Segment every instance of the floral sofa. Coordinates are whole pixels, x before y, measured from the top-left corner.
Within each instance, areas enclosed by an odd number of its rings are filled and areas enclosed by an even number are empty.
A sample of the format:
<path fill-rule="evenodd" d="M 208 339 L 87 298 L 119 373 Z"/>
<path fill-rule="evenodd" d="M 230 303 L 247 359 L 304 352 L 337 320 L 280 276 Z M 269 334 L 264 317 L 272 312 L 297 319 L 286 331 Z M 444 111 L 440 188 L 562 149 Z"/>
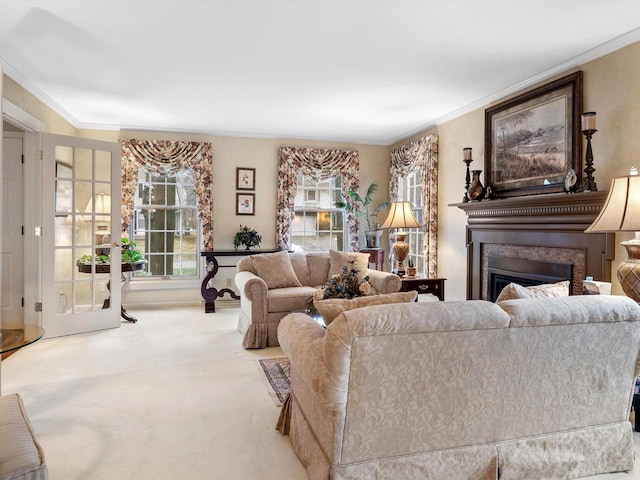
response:
<path fill-rule="evenodd" d="M 640 365 L 640 307 L 629 298 L 616 296 L 571 296 L 509 300 L 496 304 L 485 301 L 438 302 L 372 306 L 343 312 L 325 330 L 306 316 L 294 312 L 281 320 L 278 339 L 291 364 L 291 393 L 282 411 L 278 428 L 289 433 L 293 449 L 307 470 L 310 480 L 401 479 L 564 479 L 632 469 L 634 457 L 632 427 L 628 420 L 634 384 Z"/>
<path fill-rule="evenodd" d="M 277 331 L 281 318 L 296 310 L 303 310 L 317 288 L 325 284 L 331 275 L 341 272 L 344 265 L 354 261 L 355 268 L 369 276 L 369 280 L 375 290 L 381 294 L 397 292 L 401 289 L 401 279 L 392 273 L 368 269 L 368 254 L 351 252 L 346 253 L 330 250 L 329 252 L 301 253 L 289 253 L 285 251 L 272 254 L 262 254 L 243 257 L 237 264 L 235 282 L 241 296 L 238 329 L 244 336 L 242 345 L 246 348 L 262 348 L 279 345 Z"/>

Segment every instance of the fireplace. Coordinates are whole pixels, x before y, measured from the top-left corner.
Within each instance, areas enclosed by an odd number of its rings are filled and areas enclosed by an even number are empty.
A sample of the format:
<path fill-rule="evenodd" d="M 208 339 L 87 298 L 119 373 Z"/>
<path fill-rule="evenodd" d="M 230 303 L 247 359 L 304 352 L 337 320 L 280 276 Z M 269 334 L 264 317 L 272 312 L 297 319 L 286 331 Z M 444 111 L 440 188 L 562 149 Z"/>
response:
<path fill-rule="evenodd" d="M 570 280 L 572 294 L 582 294 L 582 281 L 587 275 L 597 280 L 610 281 L 611 262 L 615 252 L 614 234 L 584 234 L 585 230 L 597 216 L 607 196 L 607 191 L 570 194 L 551 194 L 455 204 L 467 213 L 467 298 L 494 300 L 505 285 L 512 281 L 526 286 L 536 284 Z"/>
<path fill-rule="evenodd" d="M 497 257 L 487 257 L 487 291 L 486 298 L 491 301 L 495 301 L 502 289 L 510 283 L 514 282 L 524 286 L 530 286 L 548 283 L 554 283 L 567 280 L 571 282 L 573 266 L 569 263 L 553 263 L 517 258 L 499 256 Z"/>

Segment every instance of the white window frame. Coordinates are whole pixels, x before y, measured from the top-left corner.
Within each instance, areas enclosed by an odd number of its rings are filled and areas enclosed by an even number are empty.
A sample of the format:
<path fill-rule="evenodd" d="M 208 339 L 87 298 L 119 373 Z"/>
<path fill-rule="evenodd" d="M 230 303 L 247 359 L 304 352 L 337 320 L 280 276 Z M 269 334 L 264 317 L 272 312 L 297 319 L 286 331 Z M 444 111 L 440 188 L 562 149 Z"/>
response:
<path fill-rule="evenodd" d="M 410 201 L 413 213 L 418 222 L 422 223 L 423 219 L 422 176 L 422 170 L 418 169 L 406 176 L 398 178 L 398 201 Z M 408 234 L 405 240 L 410 245 L 410 251 L 405 266 L 408 264 L 408 258 L 412 260 L 419 274 L 423 274 L 427 271 L 426 266 L 426 256 L 424 252 L 424 228 L 412 228 L 407 230 Z"/>
<path fill-rule="evenodd" d="M 181 204 L 186 202 L 180 200 L 180 184 L 176 182 L 176 205 L 145 204 L 140 196 L 143 187 L 151 188 L 161 185 L 165 186 L 174 185 L 166 180 L 180 175 L 183 171 L 188 173 L 193 181 L 193 174 L 187 168 L 177 174 L 164 176 L 155 174 L 141 167 L 138 171 L 137 190 L 132 221 L 129 226 L 129 237 L 137 244 L 135 234 L 138 229 L 138 216 L 141 212 L 159 210 L 170 212 L 184 212 L 178 218 L 183 219 L 187 212 L 193 212 L 194 228 L 184 228 L 184 222 L 180 220 L 173 231 L 161 230 L 161 232 L 173 232 L 176 237 L 174 241 L 178 242 L 179 249 L 174 248 L 174 253 L 180 255 L 180 268 L 195 269 L 193 274 L 150 275 L 147 268 L 142 272 L 133 274 L 131 279 L 137 282 L 149 282 L 163 280 L 186 282 L 200 279 L 200 244 L 201 228 L 197 213 L 197 198 L 193 205 Z M 192 254 L 183 250 L 183 240 L 188 235 L 192 235 L 195 243 L 195 250 Z M 142 248 L 139 243 L 138 248 L 143 252 L 143 257 L 149 261 L 151 255 L 146 244 Z M 193 255 L 194 258 L 185 261 L 194 265 L 184 267 L 184 254 Z M 162 177 L 164 182 L 150 182 L 146 180 L 152 177 Z M 167 256 L 166 250 L 162 255 Z M 195 189 L 195 182 L 191 185 Z"/>
<path fill-rule="evenodd" d="M 340 175 L 318 182 L 299 173 L 297 179 L 297 190 L 294 205 L 295 216 L 291 228 L 289 248 L 300 252 L 325 251 L 331 248 L 344 252 L 348 243 L 348 231 L 346 223 L 346 216 L 344 210 L 332 206 L 336 199 L 340 198 L 341 186 L 341 179 Z M 326 230 L 318 228 L 318 216 L 321 212 L 331 215 L 341 214 L 342 229 L 333 229 L 334 222 L 330 221 L 330 228 Z M 331 237 L 336 234 L 342 234 L 342 244 L 328 245 L 321 237 L 321 235 Z M 307 221 L 298 222 L 301 216 L 306 217 L 316 215 L 315 228 L 310 227 Z M 300 238 L 300 231 L 303 238 L 301 248 L 294 247 L 294 238 Z M 326 205 L 327 195 L 331 206 Z M 321 206 L 324 198 L 325 206 Z"/>

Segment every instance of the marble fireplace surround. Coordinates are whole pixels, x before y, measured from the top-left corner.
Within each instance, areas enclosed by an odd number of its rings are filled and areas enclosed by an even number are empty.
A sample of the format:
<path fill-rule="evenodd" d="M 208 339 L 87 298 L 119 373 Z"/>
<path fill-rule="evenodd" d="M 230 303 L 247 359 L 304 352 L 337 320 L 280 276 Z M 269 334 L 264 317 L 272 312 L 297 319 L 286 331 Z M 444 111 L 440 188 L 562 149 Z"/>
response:
<path fill-rule="evenodd" d="M 607 191 L 569 194 L 548 194 L 453 204 L 467 213 L 466 239 L 467 249 L 467 299 L 490 299 L 495 298 L 491 285 L 494 268 L 491 263 L 507 265 L 507 277 L 522 278 L 525 285 L 527 278 L 533 278 L 532 283 L 545 283 L 542 279 L 557 280 L 570 276 L 572 294 L 582 294 L 582 280 L 587 276 L 592 276 L 594 280 L 610 281 L 611 263 L 615 254 L 615 234 L 585 234 L 584 230 L 594 221 L 607 197 Z"/>

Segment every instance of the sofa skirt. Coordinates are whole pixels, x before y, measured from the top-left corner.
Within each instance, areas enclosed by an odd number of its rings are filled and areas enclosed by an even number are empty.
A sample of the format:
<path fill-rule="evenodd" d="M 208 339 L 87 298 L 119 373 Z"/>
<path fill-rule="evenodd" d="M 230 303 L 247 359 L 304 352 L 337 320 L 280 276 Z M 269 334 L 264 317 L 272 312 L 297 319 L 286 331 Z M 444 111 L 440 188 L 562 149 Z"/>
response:
<path fill-rule="evenodd" d="M 241 310 L 239 316 L 238 327 L 238 331 L 244 335 L 243 337 L 242 346 L 248 349 L 258 349 L 276 346 L 279 346 L 279 342 L 277 336 L 277 332 L 279 321 L 263 323 L 250 323 L 246 316 Z"/>
<path fill-rule="evenodd" d="M 632 470 L 634 457 L 631 423 L 626 422 L 524 438 L 495 443 L 362 461 L 344 465 L 332 465 L 316 439 L 293 396 L 289 406 L 290 421 L 289 435 L 295 453 L 308 472 L 309 480 L 360 480 L 364 478 L 374 478 L 378 480 L 411 480 L 418 478 L 433 480 L 521 480 L 525 478 L 542 478 L 546 480 L 575 478 L 611 472 Z"/>

